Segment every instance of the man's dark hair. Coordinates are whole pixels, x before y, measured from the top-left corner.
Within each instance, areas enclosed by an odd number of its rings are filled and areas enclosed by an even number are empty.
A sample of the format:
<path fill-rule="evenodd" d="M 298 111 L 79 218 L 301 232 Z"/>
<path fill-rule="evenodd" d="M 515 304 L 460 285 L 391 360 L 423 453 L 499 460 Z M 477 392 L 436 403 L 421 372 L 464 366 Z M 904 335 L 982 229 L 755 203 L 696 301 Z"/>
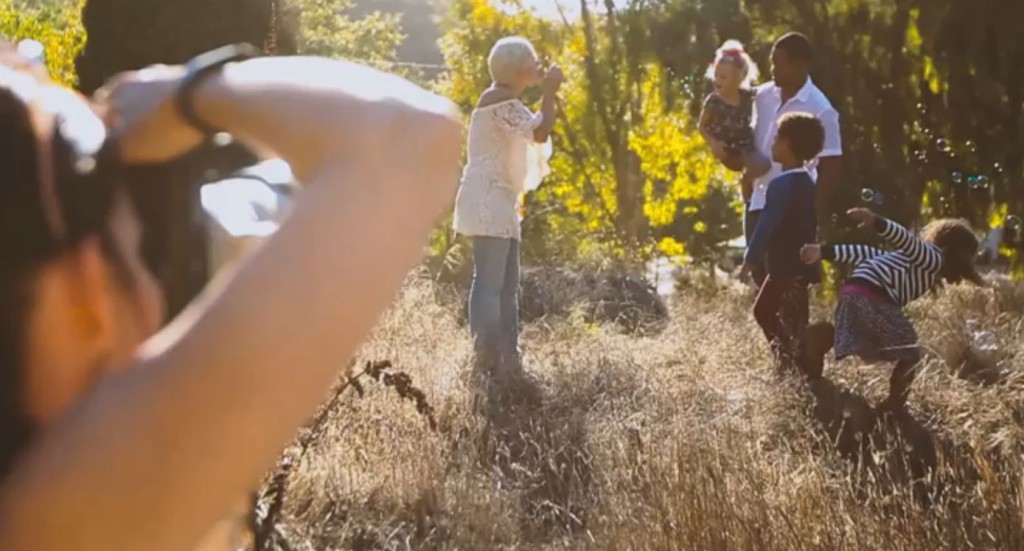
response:
<path fill-rule="evenodd" d="M 824 142 L 824 128 L 820 121 L 812 115 L 805 113 L 790 113 L 785 115 L 779 120 L 777 134 L 778 138 L 786 140 L 795 156 L 801 161 L 807 162 L 815 158 L 822 150 Z"/>
<path fill-rule="evenodd" d="M 803 62 L 809 65 L 813 59 L 813 48 L 808 38 L 803 34 L 796 32 L 789 32 L 780 37 L 774 44 L 774 49 L 784 51 L 790 59 Z"/>

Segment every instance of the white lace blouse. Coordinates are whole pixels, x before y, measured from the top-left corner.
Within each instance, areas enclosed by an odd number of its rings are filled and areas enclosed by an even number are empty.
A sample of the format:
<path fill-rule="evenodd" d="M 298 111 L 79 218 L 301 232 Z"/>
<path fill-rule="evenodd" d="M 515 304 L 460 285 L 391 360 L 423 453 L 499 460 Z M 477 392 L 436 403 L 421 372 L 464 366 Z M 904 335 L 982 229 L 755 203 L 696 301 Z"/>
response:
<path fill-rule="evenodd" d="M 468 134 L 468 158 L 455 203 L 454 230 L 462 235 L 520 239 L 520 220 L 517 208 L 521 196 L 534 187 L 547 172 L 546 160 L 534 138 L 534 130 L 542 123 L 542 114 L 531 112 L 518 98 L 475 109 L 471 115 Z"/>

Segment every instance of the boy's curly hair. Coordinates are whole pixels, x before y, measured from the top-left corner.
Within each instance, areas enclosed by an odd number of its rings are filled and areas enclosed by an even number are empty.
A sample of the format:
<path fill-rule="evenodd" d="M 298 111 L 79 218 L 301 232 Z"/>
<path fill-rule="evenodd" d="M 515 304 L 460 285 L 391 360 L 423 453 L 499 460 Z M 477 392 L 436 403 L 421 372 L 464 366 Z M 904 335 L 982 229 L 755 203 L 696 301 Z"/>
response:
<path fill-rule="evenodd" d="M 777 138 L 786 140 L 793 154 L 802 162 L 809 162 L 821 153 L 824 144 L 825 130 L 819 119 L 808 113 L 795 112 L 783 115 L 778 122 Z"/>
<path fill-rule="evenodd" d="M 944 251 L 944 272 L 953 280 L 967 279 L 976 283 L 980 282 L 982 278 L 975 272 L 974 261 L 980 247 L 980 242 L 977 236 L 966 221 L 957 219 L 940 219 L 927 224 L 922 230 L 920 235 L 923 241 L 933 244 Z"/>

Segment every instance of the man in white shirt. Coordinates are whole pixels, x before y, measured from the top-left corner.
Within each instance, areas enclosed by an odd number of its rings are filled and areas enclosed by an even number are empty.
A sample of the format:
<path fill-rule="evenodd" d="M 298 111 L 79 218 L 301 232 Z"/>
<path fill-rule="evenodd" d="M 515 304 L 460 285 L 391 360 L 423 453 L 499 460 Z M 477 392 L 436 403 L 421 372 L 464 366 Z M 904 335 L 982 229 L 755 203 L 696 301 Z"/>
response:
<path fill-rule="evenodd" d="M 755 100 L 756 120 L 754 126 L 755 148 L 771 159 L 771 148 L 777 132 L 779 118 L 787 113 L 800 112 L 809 113 L 820 120 L 825 130 L 824 147 L 818 158 L 808 168 L 811 175 L 816 181 L 818 213 L 826 212 L 826 199 L 839 176 L 842 152 L 839 119 L 839 115 L 828 99 L 812 81 L 809 75 L 813 54 L 812 46 L 804 35 L 797 33 L 788 33 L 777 40 L 771 54 L 771 68 L 773 80 L 758 87 Z M 782 172 L 779 163 L 773 163 L 771 170 L 755 181 L 752 196 L 746 210 L 744 223 L 745 235 L 749 242 L 761 211 L 764 207 L 769 183 Z M 764 279 L 763 269 L 755 269 L 752 275 L 759 285 Z"/>

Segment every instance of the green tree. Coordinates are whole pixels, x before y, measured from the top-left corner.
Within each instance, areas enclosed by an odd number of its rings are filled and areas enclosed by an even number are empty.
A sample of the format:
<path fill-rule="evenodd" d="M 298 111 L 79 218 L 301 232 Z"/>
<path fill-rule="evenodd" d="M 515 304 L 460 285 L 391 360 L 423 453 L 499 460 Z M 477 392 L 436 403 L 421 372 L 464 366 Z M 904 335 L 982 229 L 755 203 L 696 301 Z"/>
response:
<path fill-rule="evenodd" d="M 438 0 L 356 0 L 348 14 L 354 18 L 363 18 L 375 12 L 394 14 L 401 14 L 401 31 L 405 37 L 398 49 L 397 56 L 400 61 L 434 65 L 440 65 L 445 62 L 438 43 L 441 36 L 441 31 L 438 21 L 443 9 Z"/>
<path fill-rule="evenodd" d="M 846 143 L 846 187 L 841 200 L 845 206 L 857 202 L 860 188 L 881 189 L 887 198 L 883 211 L 911 224 L 942 216 L 964 216 L 980 229 L 1001 225 L 1008 214 L 1024 212 L 1024 134 L 1024 85 L 1019 67 L 1024 58 L 1024 42 L 1012 23 L 1024 14 L 1024 4 L 1011 0 L 987 0 L 982 2 L 906 0 L 879 2 L 864 0 L 836 0 L 826 3 L 772 0 L 752 5 L 751 15 L 765 42 L 782 29 L 801 29 L 813 40 L 819 53 L 816 78 L 842 113 Z"/>
<path fill-rule="evenodd" d="M 650 39 L 654 10 L 642 1 L 630 1 L 620 8 L 608 1 L 596 14 L 587 1 L 580 1 L 582 15 L 578 20 L 546 21 L 520 9 L 518 2 L 505 2 L 512 10 L 500 10 L 484 0 L 454 0 L 443 23 L 442 49 L 450 71 L 442 89 L 469 111 L 479 93 L 490 83 L 485 63 L 488 51 L 498 38 L 516 33 L 532 39 L 541 56 L 560 63 L 568 77 L 561 93 L 560 120 L 554 135 L 556 153 L 551 162 L 552 172 L 545 184 L 531 195 L 524 224 L 525 254 L 552 260 L 570 261 L 597 256 L 636 265 L 656 252 L 674 255 L 689 253 L 710 259 L 714 245 L 739 228 L 722 220 L 737 220 L 735 204 L 729 201 L 702 201 L 712 190 L 723 189 L 726 178 L 693 129 L 693 120 L 684 97 L 690 84 L 665 67 Z"/>
<path fill-rule="evenodd" d="M 13 0 L 0 0 L 0 34 L 5 39 L 15 42 L 25 39 L 34 39 L 43 44 L 49 73 L 55 80 L 65 85 L 72 86 L 76 84 L 75 59 L 85 43 L 85 34 L 79 13 L 81 0 L 69 1 L 32 2 Z"/>
<path fill-rule="evenodd" d="M 297 48 L 300 54 L 359 60 L 378 65 L 386 65 L 394 60 L 399 46 L 405 38 L 401 31 L 401 15 L 397 13 L 387 13 L 375 10 L 365 13 L 360 17 L 353 17 L 351 13 L 353 6 L 353 0 L 293 0 L 288 8 L 298 18 Z"/>

